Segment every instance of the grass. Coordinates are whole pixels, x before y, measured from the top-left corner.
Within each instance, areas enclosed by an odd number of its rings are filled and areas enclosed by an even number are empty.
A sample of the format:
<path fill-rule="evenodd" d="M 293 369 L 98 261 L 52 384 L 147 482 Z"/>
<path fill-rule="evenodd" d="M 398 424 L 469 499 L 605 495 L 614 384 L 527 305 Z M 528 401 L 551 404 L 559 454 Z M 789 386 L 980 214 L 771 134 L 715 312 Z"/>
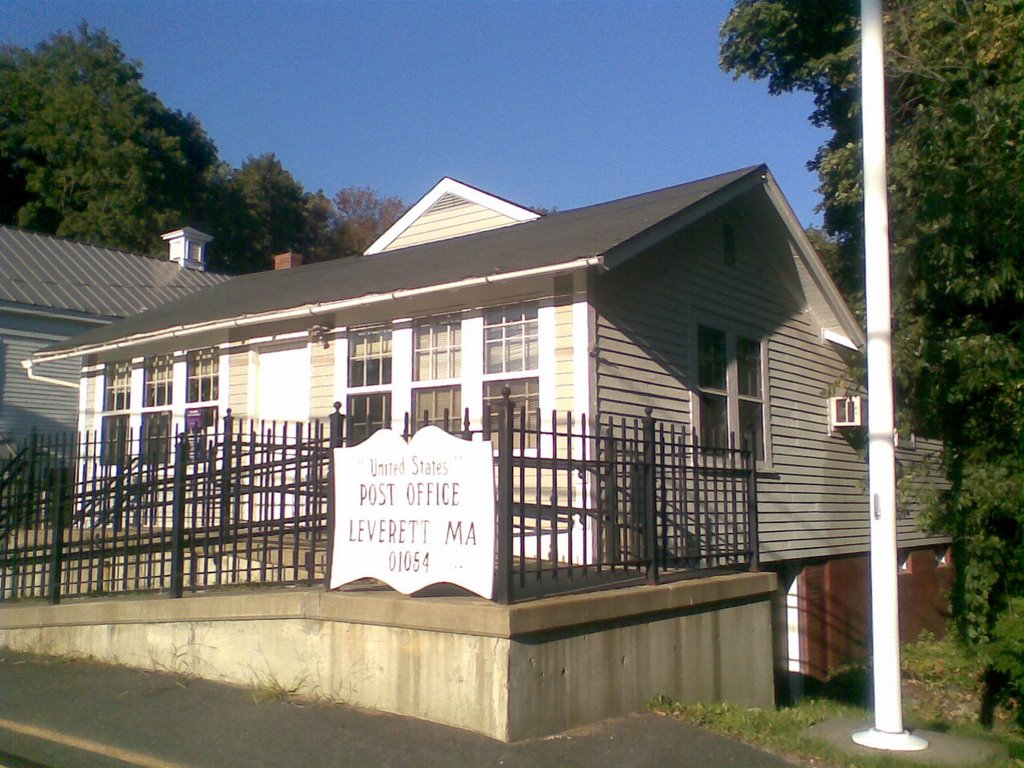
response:
<path fill-rule="evenodd" d="M 809 686 L 809 695 L 797 704 L 772 710 L 750 709 L 730 704 L 678 704 L 661 696 L 649 705 L 653 711 L 675 717 L 774 753 L 799 764 L 825 768 L 896 768 L 921 765 L 888 753 L 868 758 L 843 754 L 805 732 L 812 725 L 829 719 L 844 718 L 873 722 L 869 699 L 870 671 L 863 667 L 850 667 L 833 676 L 828 682 Z M 925 635 L 919 642 L 905 646 L 902 652 L 904 721 L 907 727 L 955 733 L 982 739 L 992 739 L 1008 744 L 1011 757 L 986 764 L 988 768 L 1024 768 L 1024 736 L 1007 711 L 997 711 L 994 726 L 986 730 L 979 723 L 982 664 L 980 659 L 951 640 L 939 640 Z"/>

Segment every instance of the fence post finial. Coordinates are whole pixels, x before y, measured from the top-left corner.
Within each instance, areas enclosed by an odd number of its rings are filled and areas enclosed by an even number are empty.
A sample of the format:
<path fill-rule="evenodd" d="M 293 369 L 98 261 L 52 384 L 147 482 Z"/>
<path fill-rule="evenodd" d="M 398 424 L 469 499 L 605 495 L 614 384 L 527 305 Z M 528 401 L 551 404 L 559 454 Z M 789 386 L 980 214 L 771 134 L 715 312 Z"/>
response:
<path fill-rule="evenodd" d="M 333 405 L 334 411 L 330 416 L 330 448 L 342 447 L 344 436 L 344 415 L 339 412 L 342 406 L 341 401 L 335 401 Z"/>

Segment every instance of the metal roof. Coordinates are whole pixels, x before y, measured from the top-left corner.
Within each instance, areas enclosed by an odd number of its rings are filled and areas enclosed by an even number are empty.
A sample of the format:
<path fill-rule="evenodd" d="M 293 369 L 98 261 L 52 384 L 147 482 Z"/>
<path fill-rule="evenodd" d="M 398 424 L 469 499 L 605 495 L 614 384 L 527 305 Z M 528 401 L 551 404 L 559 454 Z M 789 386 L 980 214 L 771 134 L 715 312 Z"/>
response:
<path fill-rule="evenodd" d="M 42 357 L 65 350 L 89 348 L 122 339 L 217 322 L 369 296 L 434 287 L 440 290 L 454 283 L 558 265 L 629 250 L 629 243 L 676 220 L 684 211 L 760 180 L 768 170 L 761 164 L 678 186 L 573 210 L 549 214 L 535 220 L 493 230 L 371 255 L 313 264 L 285 270 L 244 275 L 144 313 L 88 332 L 44 350 Z"/>
<path fill-rule="evenodd" d="M 229 280 L 230 276 L 184 269 L 169 261 L 82 243 L 0 225 L 0 308 L 6 303 L 84 314 L 111 319 L 134 315 L 166 302 L 187 296 L 198 290 Z"/>

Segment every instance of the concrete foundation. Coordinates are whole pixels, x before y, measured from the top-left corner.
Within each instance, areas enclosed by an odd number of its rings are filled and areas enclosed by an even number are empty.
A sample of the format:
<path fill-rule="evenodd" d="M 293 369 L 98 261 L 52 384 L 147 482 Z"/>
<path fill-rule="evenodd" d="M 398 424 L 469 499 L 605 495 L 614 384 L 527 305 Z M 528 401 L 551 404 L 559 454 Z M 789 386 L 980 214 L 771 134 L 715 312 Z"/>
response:
<path fill-rule="evenodd" d="M 388 591 L 257 590 L 192 596 L 177 600 L 159 597 L 82 600 L 55 606 L 33 603 L 0 606 L 0 646 L 26 652 L 79 657 L 251 686 L 269 693 L 292 692 L 462 727 L 506 742 L 538 737 L 639 709 L 659 693 L 680 701 L 730 701 L 756 707 L 773 707 L 770 595 L 775 586 L 774 574 L 763 573 L 720 576 L 666 584 L 552 598 L 505 607 L 476 597 L 408 597 Z"/>

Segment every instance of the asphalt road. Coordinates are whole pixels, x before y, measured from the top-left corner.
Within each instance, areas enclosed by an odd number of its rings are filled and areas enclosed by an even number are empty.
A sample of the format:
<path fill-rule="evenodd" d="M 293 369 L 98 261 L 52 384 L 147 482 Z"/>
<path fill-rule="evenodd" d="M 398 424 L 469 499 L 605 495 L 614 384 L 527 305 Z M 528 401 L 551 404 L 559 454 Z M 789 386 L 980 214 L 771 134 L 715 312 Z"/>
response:
<path fill-rule="evenodd" d="M 435 768 L 594 768 L 627 766 L 631 768 L 785 768 L 783 760 L 666 717 L 643 713 L 611 720 L 553 737 L 507 745 L 470 732 L 408 718 L 298 700 L 256 702 L 248 689 L 92 663 L 36 657 L 0 651 L 0 768 L 181 768 L 298 768 Z"/>

